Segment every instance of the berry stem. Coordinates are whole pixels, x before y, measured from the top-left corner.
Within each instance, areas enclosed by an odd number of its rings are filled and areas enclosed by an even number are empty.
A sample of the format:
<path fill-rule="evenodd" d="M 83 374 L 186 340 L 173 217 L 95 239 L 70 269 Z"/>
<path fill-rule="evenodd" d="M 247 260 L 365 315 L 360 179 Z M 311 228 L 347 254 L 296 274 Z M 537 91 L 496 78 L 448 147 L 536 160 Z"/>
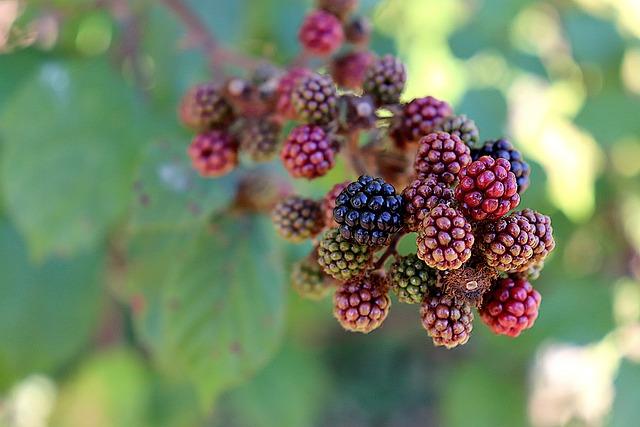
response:
<path fill-rule="evenodd" d="M 181 0 L 163 0 L 164 5 L 168 8 L 180 19 L 187 30 L 189 39 L 194 42 L 200 45 L 208 57 L 211 68 L 217 74 L 221 74 L 223 64 L 227 63 L 241 68 L 250 70 L 254 69 L 264 62 L 235 52 L 222 47 L 214 36 L 210 33 L 205 25 L 199 17 Z"/>
<path fill-rule="evenodd" d="M 401 232 L 395 234 L 386 250 L 377 260 L 374 265 L 374 270 L 377 270 L 383 267 L 387 259 L 391 256 L 397 254 L 397 245 L 399 241 L 405 234 L 402 230 Z"/>
<path fill-rule="evenodd" d="M 349 163 L 354 173 L 358 176 L 367 175 L 367 169 L 365 164 L 362 158 L 362 153 L 359 146 L 359 141 L 360 131 L 352 131 L 347 134 L 346 152 Z"/>

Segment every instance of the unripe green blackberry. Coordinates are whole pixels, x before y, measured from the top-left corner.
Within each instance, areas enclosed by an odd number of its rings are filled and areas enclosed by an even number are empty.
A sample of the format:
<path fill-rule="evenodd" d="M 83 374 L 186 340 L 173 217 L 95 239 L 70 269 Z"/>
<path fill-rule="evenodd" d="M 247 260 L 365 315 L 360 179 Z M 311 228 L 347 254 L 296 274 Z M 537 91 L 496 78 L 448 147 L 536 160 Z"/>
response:
<path fill-rule="evenodd" d="M 284 238 L 290 241 L 298 243 L 311 238 L 318 234 L 322 229 L 324 225 L 324 219 L 321 208 L 319 203 L 310 199 L 305 199 L 298 196 L 290 196 L 277 204 L 273 210 L 271 217 L 275 227 L 279 234 Z"/>
<path fill-rule="evenodd" d="M 337 118 L 337 102 L 338 98 L 335 85 L 331 77 L 326 75 L 312 74 L 313 75 L 301 77 L 297 85 L 292 94 L 292 104 L 296 113 L 300 120 L 309 124 L 324 125 L 331 123 Z"/>
<path fill-rule="evenodd" d="M 348 281 L 359 277 L 365 273 L 367 268 L 372 264 L 373 252 L 368 246 L 348 241 L 343 237 L 338 229 L 334 228 L 327 231 L 320 243 L 318 249 L 318 262 L 323 268 L 326 273 L 338 281 Z"/>
<path fill-rule="evenodd" d="M 361 279 L 352 280 L 339 286 L 334 296 L 334 315 L 344 329 L 354 332 L 368 333 L 378 328 L 387 317 L 391 303 L 390 299 L 387 293 L 388 287 L 384 276 L 377 274 L 372 274 Z"/>
<path fill-rule="evenodd" d="M 231 105 L 223 97 L 222 90 L 218 85 L 211 83 L 204 83 L 192 87 L 184 96 L 181 102 L 179 110 L 179 115 L 181 120 L 184 125 L 197 131 L 202 131 L 214 128 L 221 128 L 230 124 L 234 117 Z"/>
<path fill-rule="evenodd" d="M 435 286 L 436 278 L 436 271 L 429 267 L 413 253 L 405 256 L 397 256 L 391 266 L 389 275 L 391 288 L 397 296 L 399 301 L 405 303 L 413 304 L 422 302 L 426 294 L 429 287 Z"/>
<path fill-rule="evenodd" d="M 469 340 L 473 327 L 472 321 L 474 317 L 469 304 L 445 294 L 435 294 L 437 295 L 428 296 L 422 304 L 420 312 L 423 326 L 424 327 L 436 346 L 443 346 L 449 349 L 465 344 Z"/>
<path fill-rule="evenodd" d="M 291 284 L 293 288 L 301 297 L 314 300 L 319 300 L 325 297 L 330 293 L 336 283 L 324 274 L 321 267 L 316 260 L 308 257 L 300 261 L 296 262 L 293 266 L 290 277 Z"/>
<path fill-rule="evenodd" d="M 279 136 L 281 128 L 279 124 L 266 119 L 258 119 L 247 122 L 240 134 L 240 150 L 248 155 L 254 162 L 264 162 L 272 160 L 278 152 L 280 143 Z"/>
<path fill-rule="evenodd" d="M 405 67 L 403 63 L 392 55 L 386 55 L 375 60 L 368 68 L 363 85 L 364 92 L 372 97 L 376 105 L 380 106 L 394 104 L 399 101 L 405 85 L 407 76 Z"/>
<path fill-rule="evenodd" d="M 470 149 L 476 148 L 479 142 L 479 131 L 474 121 L 470 119 L 465 115 L 453 115 L 443 119 L 437 126 L 436 124 L 434 131 L 440 131 L 449 133 L 449 134 L 458 136 Z"/>

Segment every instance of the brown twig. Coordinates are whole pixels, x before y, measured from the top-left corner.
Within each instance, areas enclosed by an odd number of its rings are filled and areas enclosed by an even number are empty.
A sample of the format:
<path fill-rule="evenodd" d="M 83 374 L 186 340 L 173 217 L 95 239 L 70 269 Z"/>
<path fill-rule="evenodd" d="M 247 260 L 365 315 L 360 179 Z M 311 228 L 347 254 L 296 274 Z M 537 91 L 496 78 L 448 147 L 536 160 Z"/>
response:
<path fill-rule="evenodd" d="M 374 265 L 375 270 L 382 268 L 387 259 L 391 256 L 397 254 L 397 245 L 400 240 L 405 234 L 404 232 L 400 232 L 395 235 L 392 239 L 389 245 L 385 251 L 378 259 Z"/>
<path fill-rule="evenodd" d="M 359 146 L 359 131 L 354 131 L 356 132 L 351 132 L 346 135 L 347 140 L 346 143 L 346 152 L 347 158 L 352 169 L 358 176 L 368 174 L 367 169 L 362 157 L 362 153 Z"/>
<path fill-rule="evenodd" d="M 223 64 L 230 64 L 244 69 L 251 70 L 256 68 L 264 62 L 235 52 L 227 49 L 220 45 L 214 36 L 210 33 L 205 25 L 199 17 L 181 0 L 163 0 L 164 4 L 179 18 L 187 29 L 189 38 L 194 42 L 200 45 L 208 57 L 212 70 L 217 74 L 221 73 Z"/>

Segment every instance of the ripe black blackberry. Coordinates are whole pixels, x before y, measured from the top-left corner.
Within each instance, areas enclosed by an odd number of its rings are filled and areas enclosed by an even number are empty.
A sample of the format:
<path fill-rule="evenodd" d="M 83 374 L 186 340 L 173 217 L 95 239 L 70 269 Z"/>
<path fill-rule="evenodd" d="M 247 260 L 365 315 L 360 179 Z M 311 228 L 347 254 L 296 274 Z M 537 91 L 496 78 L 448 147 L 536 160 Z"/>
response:
<path fill-rule="evenodd" d="M 334 315 L 344 329 L 354 332 L 368 333 L 378 328 L 387 317 L 391 303 L 390 299 L 387 293 L 388 287 L 385 276 L 377 274 L 372 274 L 363 278 L 350 281 L 339 286 L 334 296 Z"/>
<path fill-rule="evenodd" d="M 471 306 L 465 302 L 444 294 L 435 294 L 437 295 L 428 296 L 422 304 L 420 311 L 423 327 L 424 327 L 436 346 L 444 346 L 449 349 L 465 344 L 470 337 L 473 327 L 472 321 L 474 317 L 471 311 Z"/>
<path fill-rule="evenodd" d="M 499 139 L 486 141 L 482 147 L 478 149 L 472 150 L 472 157 L 474 161 L 482 156 L 487 155 L 495 159 L 500 158 L 506 159 L 511 165 L 511 171 L 515 175 L 518 186 L 518 193 L 521 194 L 529 187 L 530 166 L 524 161 L 520 152 L 506 139 Z"/>
<path fill-rule="evenodd" d="M 386 55 L 375 60 L 370 66 L 367 71 L 363 85 L 364 92 L 372 97 L 378 106 L 394 104 L 398 102 L 403 91 L 406 81 L 406 70 L 404 64 L 392 55 Z"/>
<path fill-rule="evenodd" d="M 300 242 L 313 237 L 321 231 L 324 225 L 324 217 L 319 202 L 297 196 L 290 196 L 277 204 L 274 208 L 271 216 L 273 224 L 280 235 L 284 238 L 293 242 Z"/>
<path fill-rule="evenodd" d="M 334 281 L 323 273 L 322 268 L 315 259 L 308 257 L 300 261 L 296 262 L 293 266 L 290 277 L 292 287 L 301 297 L 314 300 L 319 300 L 327 296 L 331 291 L 335 285 Z"/>
<path fill-rule="evenodd" d="M 389 276 L 391 288 L 397 296 L 399 301 L 405 303 L 413 304 L 422 302 L 429 288 L 435 286 L 436 278 L 436 272 L 428 266 L 414 254 L 410 254 L 405 256 L 397 256 L 391 266 Z"/>
<path fill-rule="evenodd" d="M 452 190 L 434 176 L 430 175 L 425 178 L 420 178 L 416 179 L 408 186 L 403 190 L 402 195 L 405 202 L 404 219 L 404 225 L 410 231 L 417 231 L 424 219 L 434 207 L 440 204 L 449 204 L 453 199 L 454 194 Z"/>
<path fill-rule="evenodd" d="M 442 182 L 446 184 L 453 184 L 456 180 L 461 170 L 471 163 L 470 149 L 455 135 L 451 135 L 445 132 L 431 133 L 419 140 L 419 147 L 414 164 L 414 169 L 417 175 L 422 176 L 434 175 Z"/>
<path fill-rule="evenodd" d="M 240 148 L 241 152 L 246 153 L 254 162 L 264 162 L 269 161 L 275 157 L 280 147 L 279 137 L 281 126 L 275 122 L 263 119 L 247 121 L 240 134 Z"/>
<path fill-rule="evenodd" d="M 418 257 L 431 267 L 440 270 L 450 270 L 460 268 L 471 256 L 471 249 L 475 240 L 470 223 L 465 218 L 457 209 L 443 205 L 437 205 L 425 219 L 419 229 L 417 240 Z"/>
<path fill-rule="evenodd" d="M 336 207 L 334 211 L 334 219 L 340 226 L 340 232 L 345 239 L 354 241 L 360 244 L 372 246 L 380 246 L 388 244 L 393 234 L 399 231 L 402 225 L 403 198 L 395 192 L 395 188 L 380 178 L 374 178 L 364 175 L 347 186 L 336 199 Z"/>
<path fill-rule="evenodd" d="M 453 115 L 443 119 L 439 124 L 435 126 L 434 131 L 439 131 L 446 132 L 452 135 L 456 135 L 471 149 L 475 148 L 478 144 L 479 138 L 479 131 L 474 121 L 470 119 L 465 115 Z"/>
<path fill-rule="evenodd" d="M 367 268 L 372 264 L 373 252 L 368 246 L 348 241 L 342 236 L 337 228 L 333 228 L 326 232 L 318 247 L 318 263 L 328 275 L 339 281 L 348 281 L 359 277 L 365 273 Z"/>
<path fill-rule="evenodd" d="M 309 124 L 326 125 L 334 121 L 337 117 L 337 100 L 338 98 L 335 85 L 331 77 L 326 75 L 312 74 L 312 75 L 301 77 L 296 87 L 292 93 L 291 101 L 294 109 L 300 120 Z"/>

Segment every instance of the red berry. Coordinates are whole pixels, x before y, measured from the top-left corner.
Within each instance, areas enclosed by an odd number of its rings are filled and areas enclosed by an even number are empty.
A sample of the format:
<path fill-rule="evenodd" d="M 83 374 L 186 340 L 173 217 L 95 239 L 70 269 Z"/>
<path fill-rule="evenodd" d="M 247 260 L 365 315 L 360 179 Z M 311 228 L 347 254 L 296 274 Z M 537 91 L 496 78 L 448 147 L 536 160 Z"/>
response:
<path fill-rule="evenodd" d="M 414 170 L 420 176 L 434 175 L 440 181 L 446 184 L 450 184 L 454 183 L 462 168 L 470 164 L 471 160 L 470 149 L 460 139 L 457 135 L 451 135 L 445 132 L 436 132 L 428 135 L 422 138 L 419 143 L 419 147 L 414 164 Z"/>
<path fill-rule="evenodd" d="M 237 164 L 237 158 L 238 146 L 235 140 L 226 132 L 217 130 L 213 130 L 204 133 L 198 134 L 193 140 L 188 149 L 188 153 L 192 161 L 193 166 L 202 176 L 209 177 L 215 177 L 225 175 L 234 169 Z"/>
<path fill-rule="evenodd" d="M 312 75 L 301 78 L 292 94 L 291 100 L 298 119 L 309 124 L 327 125 L 335 120 L 338 114 L 337 108 L 338 98 L 335 84 L 330 76 L 317 74 Z"/>
<path fill-rule="evenodd" d="M 450 296 L 440 294 L 427 297 L 421 306 L 420 312 L 423 326 L 427 331 L 436 346 L 444 346 L 449 349 L 465 344 L 469 340 L 473 327 L 472 321 L 474 317 L 469 304 Z"/>
<path fill-rule="evenodd" d="M 328 134 L 321 127 L 313 125 L 302 125 L 293 129 L 285 142 L 280 155 L 282 162 L 291 175 L 296 178 L 300 178 L 313 179 L 324 175 L 336 164 L 334 160 L 336 149 Z"/>
<path fill-rule="evenodd" d="M 309 76 L 313 74 L 312 70 L 305 68 L 297 67 L 291 69 L 281 77 L 278 83 L 276 107 L 277 113 L 283 118 L 292 120 L 296 118 L 296 113 L 292 103 L 292 94 L 299 82 L 301 78 Z"/>
<path fill-rule="evenodd" d="M 524 330 L 530 328 L 534 323 L 537 317 L 541 299 L 539 292 L 533 288 L 529 281 L 523 278 L 514 278 L 508 277 L 498 281 L 495 288 L 485 296 L 484 303 L 479 312 L 482 320 L 494 333 L 516 337 Z"/>
<path fill-rule="evenodd" d="M 553 237 L 553 229 L 551 223 L 551 219 L 547 216 L 530 209 L 524 209 L 519 214 L 528 219 L 535 229 L 535 235 L 539 238 L 539 243 L 533 250 L 533 255 L 525 267 L 529 268 L 537 264 L 543 263 L 547 256 L 555 247 L 555 241 Z"/>
<path fill-rule="evenodd" d="M 428 266 L 441 270 L 459 269 L 471 256 L 471 250 L 475 239 L 469 222 L 456 209 L 443 205 L 437 205 L 424 220 L 418 231 L 417 243 L 418 255 Z"/>
<path fill-rule="evenodd" d="M 440 182 L 433 176 L 429 176 L 425 178 L 416 179 L 402 191 L 402 196 L 405 201 L 404 223 L 406 228 L 410 231 L 417 231 L 424 219 L 434 207 L 440 204 L 447 204 L 453 200 L 453 191 L 444 184 Z"/>
<path fill-rule="evenodd" d="M 306 16 L 298 35 L 298 39 L 306 51 L 317 56 L 327 56 L 333 53 L 340 47 L 344 40 L 344 35 L 341 22 L 337 17 L 332 14 L 322 10 L 315 10 Z"/>
<path fill-rule="evenodd" d="M 346 283 L 339 286 L 334 296 L 334 315 L 344 329 L 354 332 L 368 333 L 379 327 L 387 317 L 391 303 L 390 299 L 387 293 L 388 287 L 386 280 L 383 276 L 373 274 L 362 279 L 357 279 Z"/>
<path fill-rule="evenodd" d="M 330 65 L 330 72 L 335 82 L 340 86 L 345 88 L 354 90 L 361 89 L 368 68 L 372 63 L 374 59 L 374 55 L 368 51 L 353 51 L 333 58 Z"/>
<path fill-rule="evenodd" d="M 391 55 L 387 55 L 376 59 L 367 70 L 363 84 L 363 89 L 366 94 L 371 96 L 375 103 L 379 106 L 394 104 L 398 102 L 405 86 L 407 76 L 404 64 L 398 59 Z"/>
<path fill-rule="evenodd" d="M 196 130 L 201 131 L 213 128 L 219 128 L 228 125 L 233 119 L 233 113 L 231 105 L 224 99 L 221 88 L 215 84 L 209 83 L 205 83 L 194 86 L 186 93 L 181 102 L 179 110 L 180 119 L 184 125 Z"/>
<path fill-rule="evenodd" d="M 510 170 L 510 161 L 501 158 L 495 159 L 488 156 L 483 156 L 461 169 L 459 177 L 460 181 L 455 190 L 455 197 L 459 201 L 461 209 L 473 219 L 477 221 L 497 219 L 505 215 L 508 211 L 517 207 L 520 202 L 520 197 L 517 191 L 517 184 L 515 175 Z"/>
<path fill-rule="evenodd" d="M 430 96 L 414 99 L 410 102 L 404 105 L 402 112 L 399 116 L 391 135 L 399 146 L 403 146 L 407 143 L 413 143 L 418 141 L 423 137 L 431 133 L 435 132 L 436 128 L 444 119 L 452 114 L 452 110 L 448 103 L 439 100 Z"/>

